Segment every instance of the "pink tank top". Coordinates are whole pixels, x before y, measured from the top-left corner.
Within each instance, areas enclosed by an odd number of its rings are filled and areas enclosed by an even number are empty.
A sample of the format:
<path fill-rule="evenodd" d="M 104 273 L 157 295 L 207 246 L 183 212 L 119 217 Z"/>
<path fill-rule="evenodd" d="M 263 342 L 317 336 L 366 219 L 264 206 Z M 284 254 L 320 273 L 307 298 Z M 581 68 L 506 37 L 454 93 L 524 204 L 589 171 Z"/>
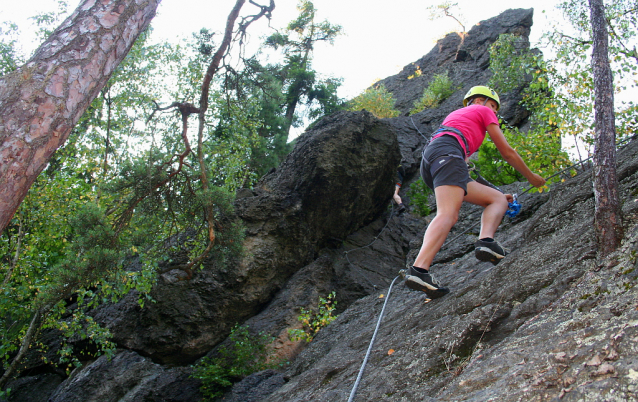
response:
<path fill-rule="evenodd" d="M 469 149 L 466 149 L 464 140 L 457 134 L 452 132 L 446 131 L 441 132 L 433 137 L 433 139 L 445 135 L 450 135 L 456 138 L 468 156 L 476 152 L 482 143 L 486 135 L 487 127 L 491 124 L 498 124 L 498 119 L 493 110 L 486 106 L 480 105 L 470 105 L 450 113 L 443 122 L 442 125 L 452 127 L 458 129 L 466 139 Z"/>

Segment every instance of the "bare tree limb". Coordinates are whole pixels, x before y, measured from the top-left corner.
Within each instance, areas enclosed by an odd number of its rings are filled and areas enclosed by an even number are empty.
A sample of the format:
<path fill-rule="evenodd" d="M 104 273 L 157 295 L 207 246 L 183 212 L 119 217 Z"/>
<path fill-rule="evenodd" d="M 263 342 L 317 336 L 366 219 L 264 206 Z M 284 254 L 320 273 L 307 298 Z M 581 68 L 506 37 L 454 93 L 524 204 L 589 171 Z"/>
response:
<path fill-rule="evenodd" d="M 19 227 L 16 244 L 16 248 L 14 254 L 14 256 L 11 262 L 9 270 L 5 276 L 2 286 L 6 286 L 11 277 L 16 266 L 20 255 L 21 249 L 21 244 L 25 234 L 24 229 L 24 221 L 21 216 L 19 219 Z"/>
<path fill-rule="evenodd" d="M 0 379 L 0 389 L 4 388 L 4 387 L 16 371 L 18 365 L 26 353 L 39 327 L 43 317 L 47 314 L 50 309 L 49 305 L 44 307 L 37 309 L 32 319 L 25 335 L 23 339 L 18 353 L 14 358 L 11 364 L 4 373 L 4 374 Z"/>

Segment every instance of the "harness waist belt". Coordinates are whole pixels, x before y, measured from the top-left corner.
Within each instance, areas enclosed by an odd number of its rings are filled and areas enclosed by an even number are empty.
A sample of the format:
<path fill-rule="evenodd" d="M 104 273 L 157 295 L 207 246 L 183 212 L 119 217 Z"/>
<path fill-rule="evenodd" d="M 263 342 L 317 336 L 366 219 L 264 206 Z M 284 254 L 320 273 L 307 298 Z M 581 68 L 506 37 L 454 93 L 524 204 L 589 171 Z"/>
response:
<path fill-rule="evenodd" d="M 432 135 L 432 137 L 442 132 L 451 132 L 458 135 L 462 140 L 464 145 L 464 149 L 466 157 L 470 157 L 469 150 L 469 146 L 467 140 L 461 131 L 453 127 L 452 127 L 441 125 Z M 430 141 L 430 142 L 434 140 L 434 138 L 433 137 Z"/>

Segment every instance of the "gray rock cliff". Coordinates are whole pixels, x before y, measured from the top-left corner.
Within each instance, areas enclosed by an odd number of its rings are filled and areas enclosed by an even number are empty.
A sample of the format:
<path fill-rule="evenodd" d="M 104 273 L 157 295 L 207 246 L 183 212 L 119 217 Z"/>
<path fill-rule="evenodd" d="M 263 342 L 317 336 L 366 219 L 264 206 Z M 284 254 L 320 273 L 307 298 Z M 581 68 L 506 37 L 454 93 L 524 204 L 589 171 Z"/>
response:
<path fill-rule="evenodd" d="M 475 260 L 472 252 L 459 248 L 452 259 L 442 255 L 432 269 L 438 279 L 452 288 L 452 294 L 432 302 L 398 284 L 392 290 L 385 315 L 355 400 L 430 401 L 517 401 L 526 400 L 607 401 L 638 401 L 636 377 L 638 373 L 638 280 L 636 250 L 638 238 L 636 189 L 638 185 L 638 141 L 633 141 L 619 153 L 619 174 L 624 202 L 627 235 L 620 249 L 606 259 L 596 259 L 593 225 L 594 201 L 589 170 L 554 186 L 549 194 L 527 196 L 521 201 L 533 214 L 505 223 L 496 235 L 512 253 L 497 266 Z M 388 289 L 384 287 L 351 305 L 335 322 L 320 332 L 311 345 L 298 356 L 285 374 L 288 382 L 272 394 L 262 397 L 266 401 L 326 401 L 347 400 L 357 376 Z M 466 225 L 468 216 L 478 219 L 477 212 L 466 207 L 461 223 Z M 457 240 L 460 244 L 469 243 L 476 237 L 468 235 Z M 443 255 L 456 244 L 447 243 Z M 416 239 L 411 251 L 419 249 Z"/>
<path fill-rule="evenodd" d="M 301 137 L 293 152 L 276 170 L 263 177 L 254 189 L 236 201 L 237 214 L 247 226 L 243 260 L 233 263 L 233 269 L 220 269 L 211 262 L 195 273 L 191 280 L 179 280 L 180 271 L 168 272 L 161 277 L 152 294 L 156 301 L 142 309 L 136 304 L 134 294 L 117 304 L 100 309 L 95 317 L 112 331 L 119 346 L 130 349 L 163 364 L 191 364 L 224 339 L 233 326 L 258 313 L 299 269 L 313 261 L 320 250 L 330 243 L 339 242 L 350 233 L 376 218 L 384 211 L 392 192 L 394 170 L 400 159 L 396 136 L 388 134 L 387 124 L 366 113 L 347 113 L 343 112 L 325 119 L 312 130 Z"/>

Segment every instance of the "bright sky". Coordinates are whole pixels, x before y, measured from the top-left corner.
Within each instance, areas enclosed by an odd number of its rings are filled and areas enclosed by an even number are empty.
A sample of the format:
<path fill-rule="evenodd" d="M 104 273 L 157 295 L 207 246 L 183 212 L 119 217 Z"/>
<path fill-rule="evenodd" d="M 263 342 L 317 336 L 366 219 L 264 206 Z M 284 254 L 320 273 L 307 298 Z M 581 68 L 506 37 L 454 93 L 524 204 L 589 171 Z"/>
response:
<path fill-rule="evenodd" d="M 345 33 L 336 39 L 334 47 L 324 43 L 316 47 L 313 68 L 325 75 L 345 78 L 339 96 L 350 98 L 357 95 L 375 81 L 397 73 L 406 65 L 417 60 L 430 51 L 437 40 L 449 32 L 459 30 L 459 25 L 449 17 L 430 22 L 428 6 L 440 4 L 444 1 L 398 0 L 387 2 L 364 0 L 314 0 L 320 21 L 326 19 L 333 24 L 341 25 Z M 221 31 L 235 0 L 163 0 L 153 23 L 156 35 L 173 41 L 206 27 L 214 31 Z M 543 29 L 548 25 L 547 16 L 559 14 L 553 9 L 554 1 L 546 0 L 527 1 L 517 0 L 491 0 L 487 2 L 472 0 L 458 0 L 460 15 L 468 30 L 479 21 L 493 17 L 510 8 L 535 8 L 534 23 L 532 30 L 532 43 L 538 40 Z M 57 0 L 32 0 L 10 1 L 6 0 L 0 11 L 0 21 L 11 21 L 17 23 L 23 34 L 21 38 L 28 38 L 32 28 L 26 18 L 36 14 L 57 9 Z M 276 5 L 271 26 L 281 28 L 297 16 L 297 0 L 275 0 Z M 265 20 L 249 29 L 256 43 L 260 36 L 270 33 Z M 79 4 L 79 0 L 68 0 L 72 9 Z M 244 10 L 257 9 L 247 3 Z M 30 48 L 28 39 L 24 46 Z"/>

